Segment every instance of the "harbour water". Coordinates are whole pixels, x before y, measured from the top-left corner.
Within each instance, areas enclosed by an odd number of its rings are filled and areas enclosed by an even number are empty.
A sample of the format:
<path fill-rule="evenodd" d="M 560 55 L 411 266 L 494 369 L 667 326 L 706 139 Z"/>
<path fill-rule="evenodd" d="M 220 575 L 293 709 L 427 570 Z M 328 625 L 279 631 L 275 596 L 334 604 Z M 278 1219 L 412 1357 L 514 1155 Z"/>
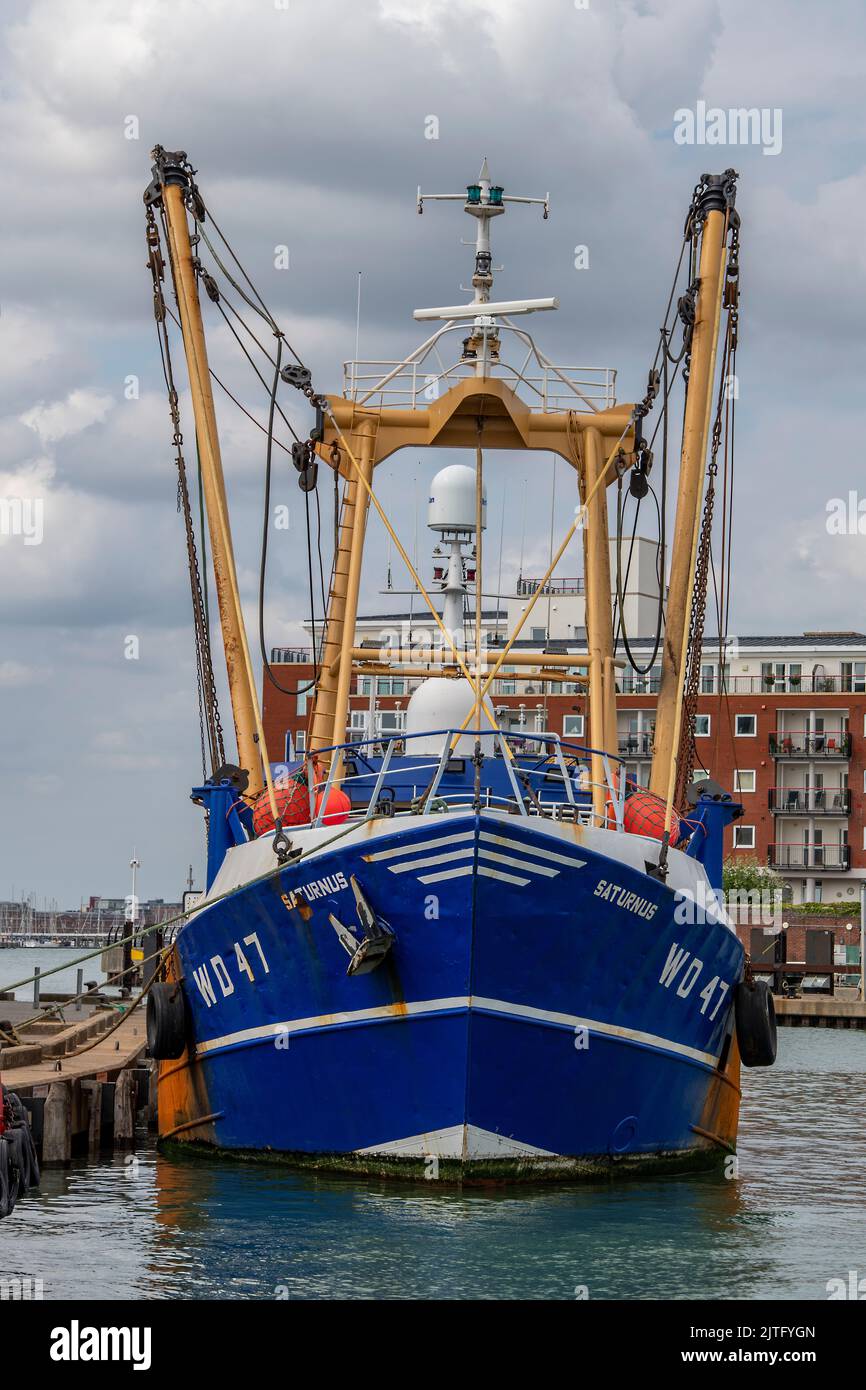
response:
<path fill-rule="evenodd" d="M 44 993 L 75 993 L 77 962 L 81 962 L 84 980 L 100 983 L 106 978 L 100 964 L 100 953 L 96 953 L 88 960 L 81 961 L 82 956 L 88 955 L 88 948 L 36 946 L 32 948 L 13 947 L 0 950 L 0 991 L 8 990 L 9 986 L 32 976 L 37 966 L 45 980 L 42 987 Z M 16 999 L 28 1000 L 33 998 L 33 984 L 29 983 L 13 991 Z"/>
<path fill-rule="evenodd" d="M 468 1190 L 321 1179 L 278 1168 L 212 1161 L 169 1161 L 145 1138 L 136 1152 L 45 1173 L 41 1192 L 19 1204 L 12 1218 L 0 1224 L 0 1274 L 41 1280 L 44 1299 L 314 1298 L 551 1299 L 827 1299 L 827 1280 L 866 1276 L 866 1033 L 805 1028 L 780 1030 L 779 1061 L 773 1069 L 745 1071 L 738 1174 L 611 1185 Z"/>

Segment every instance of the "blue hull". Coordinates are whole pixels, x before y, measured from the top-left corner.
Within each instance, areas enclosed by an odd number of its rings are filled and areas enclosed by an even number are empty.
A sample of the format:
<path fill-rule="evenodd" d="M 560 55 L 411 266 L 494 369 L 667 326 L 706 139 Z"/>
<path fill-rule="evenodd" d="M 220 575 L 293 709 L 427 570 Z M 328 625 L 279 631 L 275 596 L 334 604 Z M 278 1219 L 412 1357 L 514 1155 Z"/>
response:
<path fill-rule="evenodd" d="M 209 1123 L 185 1128 L 183 1136 L 227 1150 L 266 1151 L 332 1167 L 424 1171 L 426 1175 L 569 1175 L 620 1162 L 624 1167 L 709 1159 L 721 1150 L 706 1137 L 701 1121 L 731 1038 L 733 989 L 742 972 L 743 950 L 733 932 L 714 919 L 680 924 L 674 891 L 623 859 L 598 852 L 598 844 L 632 839 L 603 832 L 588 837 L 568 826 L 540 829 L 531 820 L 481 813 L 367 824 L 367 832 L 236 891 L 195 916 L 177 939 L 197 1052 L 191 1068 Z M 348 957 L 329 918 L 357 928 L 351 875 L 396 937 L 390 955 L 370 974 L 347 976 Z M 162 1114 L 163 1133 L 187 1121 L 186 1114 Z"/>

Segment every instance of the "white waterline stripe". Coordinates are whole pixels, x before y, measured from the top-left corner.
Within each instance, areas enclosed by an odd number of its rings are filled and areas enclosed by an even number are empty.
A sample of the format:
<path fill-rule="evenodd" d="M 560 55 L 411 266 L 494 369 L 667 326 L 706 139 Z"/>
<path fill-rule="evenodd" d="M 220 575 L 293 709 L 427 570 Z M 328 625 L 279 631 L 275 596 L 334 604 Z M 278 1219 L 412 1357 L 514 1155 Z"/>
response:
<path fill-rule="evenodd" d="M 195 1050 L 198 1055 L 246 1042 L 262 1041 L 289 1033 L 332 1027 L 340 1024 L 373 1021 L 391 1021 L 402 1017 L 466 1009 L 483 1011 L 526 1020 L 553 1024 L 573 1029 L 579 1026 L 599 1034 L 646 1045 L 682 1056 L 714 1068 L 717 1061 L 716 1056 L 652 1034 L 573 1015 L 538 1009 L 530 1006 L 476 996 L 464 996 L 381 1006 L 348 1012 L 316 1016 L 242 1030 L 200 1043 Z"/>
<path fill-rule="evenodd" d="M 427 849 L 465 841 L 472 838 L 474 834 L 473 829 L 465 832 L 448 836 L 438 836 L 434 838 L 416 842 L 362 856 L 366 862 L 377 862 L 395 858 Z"/>
<path fill-rule="evenodd" d="M 525 841 L 518 841 L 505 836 L 496 835 L 482 830 L 480 834 L 481 840 L 496 843 L 521 852 L 530 855 L 560 863 L 576 868 L 585 866 L 587 861 L 571 856 L 561 854 L 541 848 Z"/>
<path fill-rule="evenodd" d="M 486 867 L 482 864 L 478 864 L 477 875 L 493 879 L 512 884 L 516 886 L 526 886 L 530 881 L 530 879 L 513 875 L 497 869 Z"/>
<path fill-rule="evenodd" d="M 682 1055 L 714 1067 L 717 1059 L 714 1055 L 644 1032 L 575 1016 L 502 1001 L 473 996 L 471 1000 L 471 1008 L 529 1020 L 557 1024 L 571 1028 L 582 1027 L 594 1032 L 656 1047 Z"/>
<path fill-rule="evenodd" d="M 452 850 L 445 853 L 410 860 L 396 864 L 387 866 L 389 871 L 394 874 L 401 874 L 415 870 L 474 856 L 474 846 L 470 846 L 464 849 Z"/>
<path fill-rule="evenodd" d="M 196 1053 L 200 1054 L 246 1042 L 261 1041 L 301 1031 L 333 1027 L 340 1024 L 371 1021 L 387 1021 L 411 1015 L 418 1015 L 467 1008 L 468 997 L 455 997 L 424 1001 L 377 1006 L 359 1010 L 315 1016 L 245 1029 L 200 1043 L 196 1046 Z"/>

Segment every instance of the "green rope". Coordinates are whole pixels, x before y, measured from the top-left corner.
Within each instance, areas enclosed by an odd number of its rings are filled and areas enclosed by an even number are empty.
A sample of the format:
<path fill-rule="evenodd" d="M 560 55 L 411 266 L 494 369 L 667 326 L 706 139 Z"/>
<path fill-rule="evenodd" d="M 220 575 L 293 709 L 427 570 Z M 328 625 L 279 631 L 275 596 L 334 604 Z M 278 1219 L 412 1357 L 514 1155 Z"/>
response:
<path fill-rule="evenodd" d="M 3 992 L 11 992 L 33 982 L 37 979 L 41 980 L 101 955 L 104 950 L 125 944 L 183 921 L 190 914 L 182 912 L 162 922 L 134 931 L 127 936 L 103 945 L 90 952 L 52 968 L 3 986 Z M 278 865 L 259 876 L 222 893 L 202 904 L 201 909 L 208 908 L 235 894 L 278 877 L 286 865 Z M 293 861 L 292 866 L 299 864 L 313 853 L 319 853 L 346 836 L 362 822 L 355 821 L 327 840 L 310 848 Z"/>

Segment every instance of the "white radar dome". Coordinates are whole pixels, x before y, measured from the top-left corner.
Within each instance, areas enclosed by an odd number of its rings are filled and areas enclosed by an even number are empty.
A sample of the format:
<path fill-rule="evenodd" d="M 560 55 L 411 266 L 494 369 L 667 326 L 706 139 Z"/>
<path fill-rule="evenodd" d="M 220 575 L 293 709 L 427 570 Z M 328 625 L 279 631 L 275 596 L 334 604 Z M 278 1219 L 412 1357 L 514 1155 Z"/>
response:
<path fill-rule="evenodd" d="M 473 707 L 474 701 L 474 686 L 464 678 L 429 677 L 417 688 L 410 698 L 407 709 L 405 731 L 407 735 L 429 735 L 410 739 L 406 744 L 407 755 L 430 754 L 441 755 L 444 743 L 444 734 L 435 731 L 460 729 Z M 455 756 L 471 756 L 475 746 L 474 717 L 471 726 L 460 738 L 454 750 Z M 482 707 L 481 718 L 482 744 L 485 753 L 490 754 L 494 751 L 490 734 L 493 727 Z"/>
<path fill-rule="evenodd" d="M 428 514 L 428 528 L 442 532 L 474 533 L 476 528 L 476 470 L 464 465 L 456 464 L 447 467 L 436 474 L 430 486 Z M 482 490 L 482 530 L 486 529 L 486 489 Z"/>

